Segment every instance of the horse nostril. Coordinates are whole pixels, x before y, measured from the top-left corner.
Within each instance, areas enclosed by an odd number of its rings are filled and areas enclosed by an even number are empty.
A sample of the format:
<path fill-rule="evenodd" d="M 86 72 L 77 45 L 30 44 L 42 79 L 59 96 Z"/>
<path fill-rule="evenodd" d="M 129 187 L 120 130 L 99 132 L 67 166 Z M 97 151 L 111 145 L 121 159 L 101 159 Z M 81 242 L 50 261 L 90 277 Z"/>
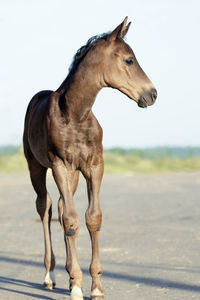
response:
<path fill-rule="evenodd" d="M 152 89 L 151 93 L 151 97 L 154 102 L 155 102 L 155 101 L 157 97 L 157 93 L 156 89 Z"/>

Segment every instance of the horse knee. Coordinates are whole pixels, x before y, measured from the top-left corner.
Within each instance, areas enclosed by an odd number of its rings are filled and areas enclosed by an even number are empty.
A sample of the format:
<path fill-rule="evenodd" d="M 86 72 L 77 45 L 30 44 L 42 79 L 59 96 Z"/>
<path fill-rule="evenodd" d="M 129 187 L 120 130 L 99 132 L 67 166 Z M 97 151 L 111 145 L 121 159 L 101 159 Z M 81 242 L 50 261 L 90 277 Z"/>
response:
<path fill-rule="evenodd" d="M 63 204 L 63 200 L 61 196 L 58 202 L 58 209 L 59 221 L 63 229 L 66 236 L 71 236 L 75 235 L 76 231 L 77 233 L 80 226 L 80 224 L 78 214 L 74 210 L 70 212 L 66 212 Z"/>
<path fill-rule="evenodd" d="M 77 232 L 77 235 L 80 227 L 80 223 L 78 215 L 76 212 L 71 212 L 64 216 L 64 214 L 63 213 L 62 219 L 62 223 L 64 230 L 66 236 L 74 236 Z"/>
<path fill-rule="evenodd" d="M 91 210 L 87 210 L 85 216 L 86 220 L 86 224 L 89 231 L 92 232 L 100 231 L 102 220 L 102 213 L 100 209 L 99 210 L 91 212 L 89 211 Z"/>

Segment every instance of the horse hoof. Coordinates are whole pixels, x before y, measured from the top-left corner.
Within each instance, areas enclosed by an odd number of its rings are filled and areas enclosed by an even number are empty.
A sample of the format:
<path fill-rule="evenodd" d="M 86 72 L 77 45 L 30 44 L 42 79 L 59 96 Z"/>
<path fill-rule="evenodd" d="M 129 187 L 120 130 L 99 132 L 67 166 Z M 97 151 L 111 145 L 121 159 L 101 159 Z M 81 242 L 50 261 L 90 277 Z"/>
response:
<path fill-rule="evenodd" d="M 84 298 L 80 296 L 74 296 L 69 299 L 71 300 L 84 300 Z"/>
<path fill-rule="evenodd" d="M 70 300 L 84 300 L 81 288 L 80 288 L 77 286 L 73 286 L 71 291 L 71 295 Z"/>
<path fill-rule="evenodd" d="M 92 300 L 104 300 L 104 296 L 102 292 L 97 288 L 96 288 L 92 290 L 90 298 Z"/>
<path fill-rule="evenodd" d="M 52 282 L 53 283 L 45 283 L 44 281 L 44 286 L 46 289 L 53 290 L 55 288 L 56 284 Z"/>

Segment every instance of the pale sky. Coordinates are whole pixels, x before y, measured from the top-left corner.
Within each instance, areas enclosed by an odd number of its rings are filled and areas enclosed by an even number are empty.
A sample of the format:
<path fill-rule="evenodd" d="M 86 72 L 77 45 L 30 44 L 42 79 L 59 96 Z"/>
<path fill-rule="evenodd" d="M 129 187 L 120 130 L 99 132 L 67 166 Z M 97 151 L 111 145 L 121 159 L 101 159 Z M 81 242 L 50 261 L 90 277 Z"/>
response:
<path fill-rule="evenodd" d="M 127 43 L 132 47 L 141 66 L 157 88 L 158 96 L 156 104 L 146 109 L 141 109 L 135 103 L 118 91 L 108 88 L 102 89 L 97 98 L 93 110 L 104 130 L 104 136 L 103 143 L 106 148 L 115 146 L 128 147 L 140 147 L 200 145 L 200 58 L 200 0 L 194 0 L 96 0 L 75 1 L 59 0 L 0 0 L 0 135 L 0 145 L 11 144 L 21 144 L 25 111 L 29 101 L 36 92 L 46 89 L 55 90 L 67 76 L 68 68 L 77 49 L 84 45 L 91 36 L 112 30 L 127 16 L 132 23 L 126 38 Z"/>

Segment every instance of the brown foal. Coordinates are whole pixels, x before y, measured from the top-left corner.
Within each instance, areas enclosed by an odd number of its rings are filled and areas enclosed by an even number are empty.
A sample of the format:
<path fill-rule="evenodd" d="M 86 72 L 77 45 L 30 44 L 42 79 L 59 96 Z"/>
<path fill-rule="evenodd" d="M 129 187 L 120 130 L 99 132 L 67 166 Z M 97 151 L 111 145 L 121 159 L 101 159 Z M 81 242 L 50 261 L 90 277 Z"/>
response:
<path fill-rule="evenodd" d="M 92 247 L 92 256 L 90 271 L 92 277 L 91 300 L 103 300 L 104 296 L 101 282 L 102 268 L 100 263 L 98 242 L 102 219 L 102 214 L 99 201 L 99 195 L 104 167 L 102 151 L 102 129 L 91 110 L 98 92 L 104 87 L 111 87 L 119 90 L 136 102 L 141 107 L 147 107 L 155 102 L 157 94 L 153 85 L 139 65 L 131 48 L 123 39 L 129 28 L 130 22 L 127 26 L 127 17 L 123 22 L 112 32 L 91 38 L 86 45 L 79 49 L 70 68 L 68 76 L 56 91 L 41 91 L 33 97 L 28 107 L 25 120 L 24 135 L 24 152 L 28 163 L 32 184 L 37 194 L 36 207 L 42 221 L 44 230 L 45 250 L 44 263 L 46 270 L 46 274 L 44 282 L 47 288 L 52 289 L 55 285 L 55 279 L 53 271 L 55 266 L 55 258 L 52 247 L 51 232 L 52 201 L 46 189 L 46 173 L 48 168 L 52 169 L 53 176 L 60 192 L 60 197 L 58 204 L 59 221 L 63 229 L 67 255 L 66 268 L 70 278 L 71 300 L 83 300 L 82 289 L 82 274 L 78 260 L 76 243 L 80 225 L 78 215 L 74 208 L 73 197 L 76 190 L 80 171 L 86 179 L 87 185 L 89 205 L 85 214 L 86 223 L 90 234 Z"/>

